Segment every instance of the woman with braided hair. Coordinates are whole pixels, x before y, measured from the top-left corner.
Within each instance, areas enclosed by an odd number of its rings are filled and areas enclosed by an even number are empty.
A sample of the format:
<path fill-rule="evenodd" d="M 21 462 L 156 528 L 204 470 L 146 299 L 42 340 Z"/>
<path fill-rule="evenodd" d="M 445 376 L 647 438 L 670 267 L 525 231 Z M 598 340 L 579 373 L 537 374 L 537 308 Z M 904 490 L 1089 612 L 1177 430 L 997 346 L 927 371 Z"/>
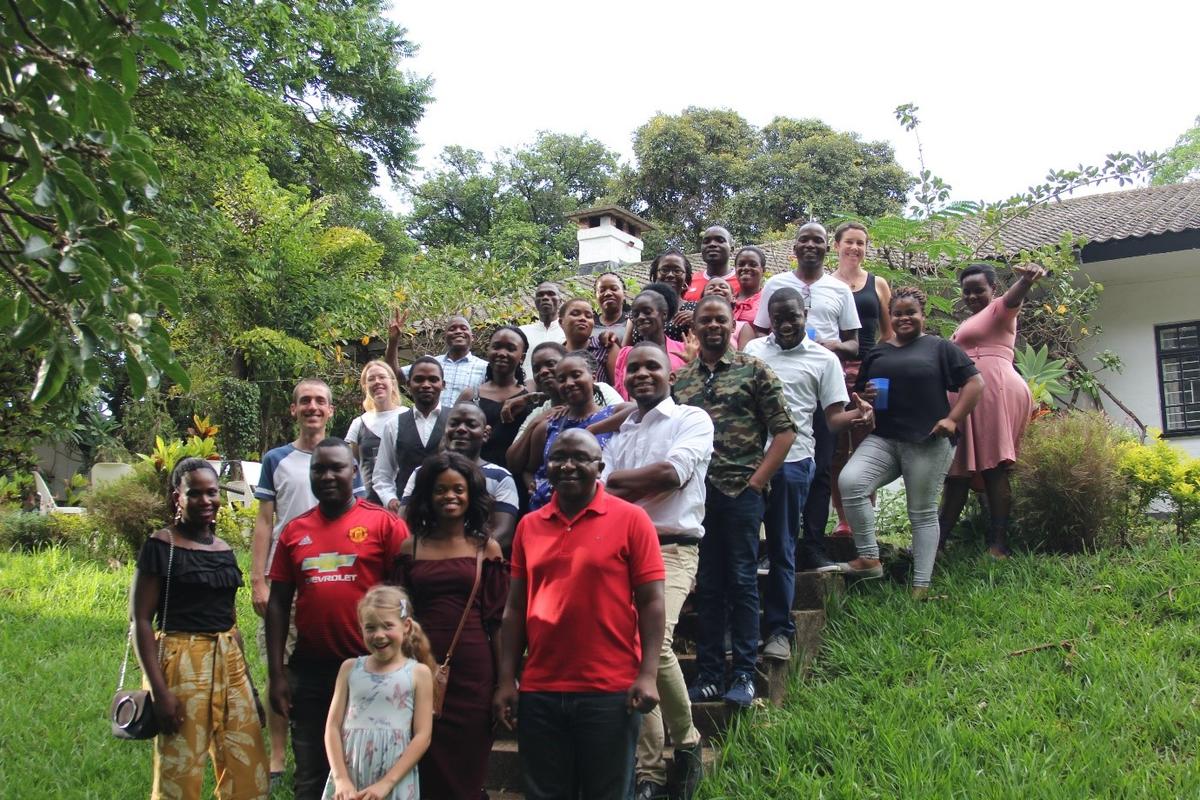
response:
<path fill-rule="evenodd" d="M 958 431 L 980 397 L 985 383 L 970 358 L 952 342 L 924 333 L 926 294 L 917 288 L 903 287 L 894 290 L 889 303 L 894 337 L 876 346 L 863 360 L 854 390 L 874 405 L 875 429 L 854 452 L 838 480 L 859 557 L 841 566 L 844 572 L 861 577 L 882 577 L 883 571 L 875 534 L 875 513 L 869 495 L 899 477 L 903 477 L 913 538 L 913 597 L 925 596 L 930 582 L 939 538 L 937 507 L 939 492 L 954 455 Z M 946 392 L 958 392 L 952 407 Z"/>

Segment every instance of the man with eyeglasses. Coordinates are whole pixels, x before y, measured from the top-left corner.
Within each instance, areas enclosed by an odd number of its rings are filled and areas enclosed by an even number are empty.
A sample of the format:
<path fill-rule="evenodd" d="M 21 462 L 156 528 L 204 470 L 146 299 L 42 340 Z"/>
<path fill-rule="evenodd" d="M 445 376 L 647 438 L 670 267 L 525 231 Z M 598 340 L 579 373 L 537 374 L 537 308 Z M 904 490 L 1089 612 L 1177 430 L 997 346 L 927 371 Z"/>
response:
<path fill-rule="evenodd" d="M 512 580 L 503 619 L 498 684 L 493 703 L 496 718 L 516 730 L 525 783 L 525 796 L 533 800 L 557 800 L 570 797 L 625 798 L 632 787 L 635 746 L 643 714 L 658 705 L 656 680 L 664 628 L 664 568 L 654 525 L 644 509 L 609 494 L 597 480 L 602 466 L 601 446 L 590 432 L 570 428 L 556 438 L 547 456 L 547 477 L 555 492 L 547 505 L 525 516 L 518 525 L 511 557 Z M 515 678 L 525 649 L 527 653 L 518 692 Z"/>
<path fill-rule="evenodd" d="M 812 220 L 798 228 L 794 249 L 797 265 L 794 271 L 772 276 L 763 287 L 758 311 L 753 324 L 758 337 L 771 332 L 771 319 L 768 311 L 770 298 L 779 288 L 790 287 L 798 291 L 805 305 L 807 336 L 843 361 L 858 357 L 858 332 L 861 325 L 852 293 L 848 285 L 823 270 L 828 247 L 827 231 L 818 223 Z M 823 542 L 830 511 L 832 461 L 836 443 L 835 436 L 827 424 L 823 410 L 817 409 L 812 418 L 814 446 L 814 472 L 803 514 L 806 542 Z M 821 551 L 809 550 L 797 565 L 802 569 L 829 569 L 835 565 L 824 553 L 822 547 Z"/>
<path fill-rule="evenodd" d="M 759 636 L 759 604 L 757 577 L 759 532 L 764 510 L 764 495 L 776 471 L 783 465 L 798 431 L 776 374 L 762 361 L 728 347 L 734 328 L 733 308 L 722 295 L 710 295 L 701 300 L 693 316 L 693 332 L 699 341 L 699 357 L 678 371 L 674 389 L 676 402 L 705 409 L 716 424 L 713 454 L 707 475 L 704 537 L 700 540 L 696 590 L 699 622 L 697 645 L 698 678 L 688 693 L 692 702 L 708 702 L 723 696 L 726 702 L 742 707 L 750 706 L 755 694 L 753 678 L 757 660 Z M 724 686 L 724 634 L 728 617 L 733 649 L 733 680 L 727 691 Z"/>

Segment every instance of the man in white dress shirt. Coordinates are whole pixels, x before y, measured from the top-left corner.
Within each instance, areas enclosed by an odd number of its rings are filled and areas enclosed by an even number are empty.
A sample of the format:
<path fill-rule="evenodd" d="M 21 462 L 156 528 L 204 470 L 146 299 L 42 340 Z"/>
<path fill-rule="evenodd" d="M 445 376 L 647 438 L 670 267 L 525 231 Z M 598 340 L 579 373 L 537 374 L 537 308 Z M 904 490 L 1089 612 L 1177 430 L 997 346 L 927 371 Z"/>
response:
<path fill-rule="evenodd" d="M 665 796 L 668 780 L 664 757 L 664 718 L 675 747 L 675 796 L 691 798 L 701 777 L 700 734 L 694 726 L 685 682 L 672 646 L 673 631 L 696 574 L 705 512 L 705 479 L 713 448 L 714 425 L 704 409 L 676 404 L 670 396 L 671 367 L 667 354 L 658 344 L 643 340 L 630 351 L 624 386 L 638 409 L 625 420 L 604 451 L 604 482 L 608 493 L 639 505 L 648 513 L 658 533 L 666 575 L 665 591 L 666 623 L 657 681 L 661 706 L 645 716 L 637 749 L 637 798 Z"/>
<path fill-rule="evenodd" d="M 407 483 L 409 477 L 426 457 L 437 452 L 443 437 L 450 409 L 443 407 L 440 401 L 445 389 L 441 364 L 435 357 L 423 356 L 411 364 L 407 387 L 415 405 L 385 424 L 372 478 L 373 486 L 381 504 L 397 514 L 400 509 L 400 492 Z"/>
<path fill-rule="evenodd" d="M 532 352 L 542 342 L 551 341 L 561 344 L 565 343 L 566 337 L 558 319 L 558 311 L 562 301 L 561 290 L 557 284 L 547 281 L 536 286 L 534 301 L 539 317 L 538 321 L 519 326 L 520 330 L 524 333 L 528 341 L 528 345 L 523 364 L 526 377 L 532 375 Z"/>

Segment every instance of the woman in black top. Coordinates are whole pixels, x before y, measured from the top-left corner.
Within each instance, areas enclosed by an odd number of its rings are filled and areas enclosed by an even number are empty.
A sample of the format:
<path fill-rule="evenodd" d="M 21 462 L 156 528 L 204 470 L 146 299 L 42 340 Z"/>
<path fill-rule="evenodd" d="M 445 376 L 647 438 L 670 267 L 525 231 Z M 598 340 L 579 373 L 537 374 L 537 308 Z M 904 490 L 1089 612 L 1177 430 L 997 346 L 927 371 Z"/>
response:
<path fill-rule="evenodd" d="M 840 475 L 839 484 L 859 556 L 842 567 L 844 572 L 862 577 L 881 577 L 882 569 L 875 534 L 875 513 L 869 496 L 877 489 L 901 476 L 904 481 L 909 519 L 912 527 L 914 566 L 914 596 L 924 596 L 930 583 L 939 537 L 937 506 L 939 491 L 952 460 L 958 427 L 974 408 L 983 389 L 983 380 L 971 359 L 952 342 L 923 333 L 926 294 L 917 289 L 904 286 L 893 293 L 890 306 L 894 334 L 891 340 L 878 344 L 865 358 L 854 389 L 875 405 L 875 429 L 857 449 Z M 946 396 L 947 391 L 959 392 L 952 409 Z"/>
<path fill-rule="evenodd" d="M 691 285 L 693 270 L 689 260 L 681 251 L 675 248 L 669 248 L 653 260 L 649 268 L 650 283 L 661 283 L 670 287 L 678 298 L 682 298 Z M 677 342 L 684 342 L 691 329 L 692 316 L 697 306 L 697 302 L 677 300 L 677 307 L 671 314 L 664 327 L 666 337 Z M 622 345 L 632 345 L 642 340 L 642 334 L 633 323 L 632 313 Z"/>
<path fill-rule="evenodd" d="M 885 279 L 863 268 L 869 239 L 866 227 L 858 221 L 847 221 L 838 226 L 834 234 L 834 247 L 839 263 L 833 276 L 850 286 L 861 325 L 859 332 L 859 356 L 842 364 L 848 392 L 853 390 L 861 367 L 862 360 L 878 342 L 891 338 L 892 333 L 888 307 L 892 290 Z M 865 428 L 853 427 L 837 434 L 832 464 L 832 502 L 839 521 L 832 535 L 849 536 L 851 532 L 844 511 L 838 484 L 839 475 L 854 450 L 862 443 L 867 433 Z"/>
<path fill-rule="evenodd" d="M 497 328 L 490 338 L 487 353 L 488 365 L 482 382 L 477 388 L 463 390 L 456 402 L 474 403 L 483 410 L 492 433 L 481 450 L 481 459 L 507 469 L 506 451 L 515 439 L 520 428 L 530 410 L 526 407 L 518 414 L 506 420 L 500 413 L 506 401 L 527 393 L 525 372 L 522 365 L 528 346 L 528 339 L 520 329 L 510 324 Z"/>
<path fill-rule="evenodd" d="M 207 759 L 211 756 L 221 798 L 266 798 L 269 790 L 266 755 L 260 727 L 266 719 L 251 681 L 236 623 L 235 596 L 243 577 L 232 549 L 213 534 L 220 501 L 217 474 L 211 462 L 190 457 L 177 463 L 171 475 L 171 501 L 176 517 L 171 525 L 154 533 L 141 547 L 134 576 L 131 605 L 135 649 L 152 698 L 160 732 L 155 739 L 152 798 L 199 798 Z"/>

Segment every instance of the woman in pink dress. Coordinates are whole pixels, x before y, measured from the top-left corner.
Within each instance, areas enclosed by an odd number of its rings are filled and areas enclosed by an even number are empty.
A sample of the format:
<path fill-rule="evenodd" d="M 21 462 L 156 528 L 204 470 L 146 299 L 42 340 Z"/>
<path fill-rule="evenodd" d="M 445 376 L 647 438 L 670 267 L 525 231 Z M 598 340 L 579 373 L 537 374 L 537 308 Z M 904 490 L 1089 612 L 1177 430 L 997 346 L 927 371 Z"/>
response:
<path fill-rule="evenodd" d="M 959 518 L 971 488 L 985 490 L 990 519 L 987 539 L 988 553 L 997 558 L 1008 557 L 1007 530 L 1011 505 L 1010 468 L 1017 458 L 1020 440 L 1033 410 L 1032 396 L 1027 383 L 1013 365 L 1017 318 L 1022 304 L 1035 282 L 1046 274 L 1039 265 L 1023 265 L 1012 268 L 1019 278 L 1002 296 L 996 297 L 997 276 L 993 266 L 977 264 L 965 268 L 959 276 L 963 302 L 972 315 L 960 324 L 952 338 L 974 361 L 985 382 L 983 394 L 962 430 L 954 459 L 946 479 L 939 518 L 942 544 Z"/>

